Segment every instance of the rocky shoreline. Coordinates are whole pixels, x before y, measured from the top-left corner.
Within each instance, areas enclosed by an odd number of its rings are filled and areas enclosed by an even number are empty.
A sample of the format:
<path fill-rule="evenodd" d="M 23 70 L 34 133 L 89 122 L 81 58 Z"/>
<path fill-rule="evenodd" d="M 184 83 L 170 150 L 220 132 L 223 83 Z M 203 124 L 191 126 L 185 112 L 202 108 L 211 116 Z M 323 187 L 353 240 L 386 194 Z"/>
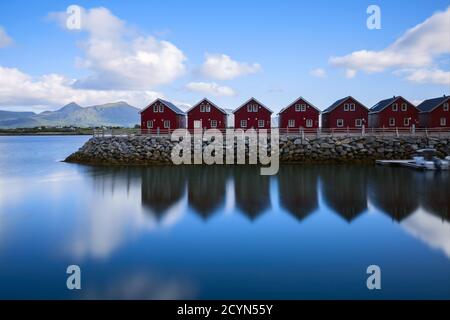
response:
<path fill-rule="evenodd" d="M 383 159 L 410 159 L 416 150 L 424 148 L 436 148 L 438 156 L 443 157 L 450 155 L 450 138 L 424 137 L 331 137 L 311 138 L 287 137 L 281 136 L 280 141 L 280 163 L 372 163 L 376 160 Z M 173 142 L 166 137 L 130 136 L 131 137 L 117 136 L 113 137 L 93 137 L 88 141 L 77 151 L 65 159 L 66 162 L 86 164 L 105 165 L 167 165 L 172 164 L 171 155 L 172 148 L 179 142 Z M 204 149 L 208 143 L 205 139 L 201 144 Z"/>

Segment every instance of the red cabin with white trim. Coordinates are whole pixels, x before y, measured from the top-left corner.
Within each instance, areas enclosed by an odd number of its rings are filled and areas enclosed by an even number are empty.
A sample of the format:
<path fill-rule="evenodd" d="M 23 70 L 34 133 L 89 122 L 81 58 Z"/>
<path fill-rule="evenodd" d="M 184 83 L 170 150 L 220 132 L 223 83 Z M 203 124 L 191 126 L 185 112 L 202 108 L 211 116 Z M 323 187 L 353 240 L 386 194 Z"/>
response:
<path fill-rule="evenodd" d="M 310 103 L 302 97 L 300 97 L 283 109 L 278 113 L 279 117 L 279 128 L 282 129 L 292 130 L 305 128 L 308 129 L 313 129 L 318 128 L 319 124 L 319 120 L 320 110 Z"/>
<path fill-rule="evenodd" d="M 242 129 L 246 130 L 251 128 L 256 129 L 271 129 L 271 117 L 272 111 L 260 102 L 254 98 L 251 98 L 243 104 L 234 111 L 233 110 L 234 118 L 234 125 L 235 129 Z"/>
<path fill-rule="evenodd" d="M 368 127 L 368 115 L 369 111 L 364 105 L 349 95 L 348 97 L 343 98 L 336 101 L 332 105 L 322 112 L 322 127 L 325 128 L 350 129 L 362 129 L 363 126 Z"/>
<path fill-rule="evenodd" d="M 414 105 L 401 96 L 394 96 L 394 97 L 380 101 L 371 108 L 369 114 L 369 126 L 373 128 L 403 128 L 418 127 L 419 125 L 418 117 L 419 111 Z"/>
<path fill-rule="evenodd" d="M 141 131 L 144 133 L 157 133 L 170 132 L 176 129 L 182 128 L 186 127 L 185 113 L 177 107 L 172 103 L 162 99 L 158 98 L 150 104 L 140 112 L 141 118 Z"/>
<path fill-rule="evenodd" d="M 216 129 L 223 130 L 227 128 L 227 112 L 210 101 L 206 97 L 187 111 L 188 121 L 188 130 L 201 129 Z"/>

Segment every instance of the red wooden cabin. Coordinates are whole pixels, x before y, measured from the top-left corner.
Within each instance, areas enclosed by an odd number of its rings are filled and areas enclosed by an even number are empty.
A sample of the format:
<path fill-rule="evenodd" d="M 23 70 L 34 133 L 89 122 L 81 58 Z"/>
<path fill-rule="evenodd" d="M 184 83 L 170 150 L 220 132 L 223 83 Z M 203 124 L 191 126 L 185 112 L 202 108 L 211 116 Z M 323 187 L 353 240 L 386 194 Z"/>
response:
<path fill-rule="evenodd" d="M 191 108 L 187 111 L 188 121 L 188 130 L 201 129 L 217 129 L 222 130 L 227 128 L 227 112 L 210 101 L 205 98 Z"/>
<path fill-rule="evenodd" d="M 279 128 L 282 129 L 292 130 L 302 128 L 312 128 L 318 128 L 319 124 L 319 120 L 320 110 L 306 100 L 302 96 L 289 105 L 281 110 L 278 114 L 279 118 Z"/>
<path fill-rule="evenodd" d="M 325 128 L 357 129 L 368 126 L 368 109 L 361 103 L 352 97 L 350 96 L 338 100 L 332 104 L 332 105 L 322 112 L 322 127 Z"/>
<path fill-rule="evenodd" d="M 185 112 L 184 112 L 172 103 L 162 99 L 158 98 L 150 104 L 140 112 L 141 118 L 141 131 L 144 133 L 160 133 L 169 132 L 179 128 L 186 128 Z"/>
<path fill-rule="evenodd" d="M 271 129 L 271 117 L 272 111 L 254 98 L 251 98 L 243 104 L 234 111 L 233 110 L 234 118 L 234 125 L 235 129 L 242 129 L 246 130 L 251 128 L 258 129 Z"/>
<path fill-rule="evenodd" d="M 373 128 L 406 128 L 415 127 L 419 126 L 418 117 L 419 110 L 411 103 L 401 96 L 394 96 L 394 97 L 380 101 L 369 110 L 369 126 Z"/>
<path fill-rule="evenodd" d="M 419 109 L 419 125 L 422 127 L 427 128 L 450 127 L 450 97 L 445 95 L 443 97 L 428 99 L 424 101 L 416 107 Z"/>

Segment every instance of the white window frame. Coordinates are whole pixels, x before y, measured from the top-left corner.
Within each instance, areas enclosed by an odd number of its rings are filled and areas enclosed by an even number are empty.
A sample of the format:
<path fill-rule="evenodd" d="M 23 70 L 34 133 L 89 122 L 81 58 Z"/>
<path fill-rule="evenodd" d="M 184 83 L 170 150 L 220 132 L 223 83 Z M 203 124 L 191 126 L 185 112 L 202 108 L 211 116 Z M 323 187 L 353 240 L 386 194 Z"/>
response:
<path fill-rule="evenodd" d="M 407 111 L 407 104 L 406 103 L 402 103 L 401 107 L 401 111 Z"/>
<path fill-rule="evenodd" d="M 154 105 L 153 107 L 153 111 L 154 113 L 158 113 L 159 111 L 159 106 L 158 105 Z"/>
<path fill-rule="evenodd" d="M 200 106 L 200 111 L 201 113 L 205 112 L 205 106 L 203 105 Z"/>
<path fill-rule="evenodd" d="M 311 119 L 306 119 L 306 127 L 310 128 L 313 127 L 313 120 Z"/>
<path fill-rule="evenodd" d="M 258 105 L 257 104 L 253 104 L 253 112 L 258 112 Z"/>
<path fill-rule="evenodd" d="M 340 128 L 340 127 L 344 127 L 344 119 L 337 119 L 336 122 L 336 126 Z"/>
<path fill-rule="evenodd" d="M 155 121 L 151 120 L 148 120 L 146 124 L 147 125 L 147 129 L 152 129 L 153 127 L 153 122 Z"/>
<path fill-rule="evenodd" d="M 362 127 L 362 119 L 355 119 L 355 127 Z"/>
<path fill-rule="evenodd" d="M 391 118 L 393 117 L 389 118 L 389 126 L 394 127 L 395 125 L 395 121 L 396 123 L 395 118 Z"/>
<path fill-rule="evenodd" d="M 351 103 L 350 105 L 349 103 L 349 107 L 350 111 L 355 111 L 356 109 L 355 103 Z"/>
<path fill-rule="evenodd" d="M 264 128 L 265 124 L 265 121 L 260 119 L 259 121 L 258 119 L 258 128 Z"/>
<path fill-rule="evenodd" d="M 398 111 L 398 104 L 396 103 L 395 102 L 392 106 L 392 111 L 394 111 L 394 112 Z"/>
<path fill-rule="evenodd" d="M 300 112 L 301 110 L 301 105 L 299 104 L 295 104 L 295 110 L 296 112 Z"/>
<path fill-rule="evenodd" d="M 210 112 L 211 110 L 211 108 L 209 104 L 206 104 L 205 108 L 205 112 Z"/>
<path fill-rule="evenodd" d="M 211 128 L 217 128 L 217 120 L 211 120 L 210 123 Z"/>
<path fill-rule="evenodd" d="M 449 103 L 447 102 L 448 103 L 444 103 L 443 106 L 443 111 L 449 111 Z"/>
<path fill-rule="evenodd" d="M 349 111 L 349 105 L 350 104 L 346 103 L 344 105 L 344 111 Z"/>
<path fill-rule="evenodd" d="M 170 128 L 171 123 L 170 125 L 170 120 L 164 120 L 164 123 L 163 124 L 165 129 L 170 129 L 171 127 Z"/>
<path fill-rule="evenodd" d="M 247 127 L 247 120 L 240 120 L 240 127 L 245 128 Z"/>
<path fill-rule="evenodd" d="M 289 119 L 288 122 L 288 127 L 290 128 L 294 128 L 295 126 L 295 119 Z"/>
<path fill-rule="evenodd" d="M 195 130 L 196 129 L 201 129 L 202 127 L 202 121 L 200 120 L 194 120 L 193 125 Z"/>
<path fill-rule="evenodd" d="M 440 120 L 440 126 L 446 127 L 445 126 L 447 125 L 447 121 L 446 117 L 441 117 Z"/>
<path fill-rule="evenodd" d="M 306 104 L 301 104 L 301 112 L 306 112 L 307 106 Z"/>
<path fill-rule="evenodd" d="M 248 104 L 247 107 L 247 112 L 253 112 L 253 108 L 252 104 Z"/>
<path fill-rule="evenodd" d="M 164 112 L 164 107 L 165 106 L 161 105 L 159 107 L 159 112 L 162 113 Z"/>
<path fill-rule="evenodd" d="M 405 126 L 409 126 L 410 124 L 410 118 L 404 118 L 403 125 Z"/>

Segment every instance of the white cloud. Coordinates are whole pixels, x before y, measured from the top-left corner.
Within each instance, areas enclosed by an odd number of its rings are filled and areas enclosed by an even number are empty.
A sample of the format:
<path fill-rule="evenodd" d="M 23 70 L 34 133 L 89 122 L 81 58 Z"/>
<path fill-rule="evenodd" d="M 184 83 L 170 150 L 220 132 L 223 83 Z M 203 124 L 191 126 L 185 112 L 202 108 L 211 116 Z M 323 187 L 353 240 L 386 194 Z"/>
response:
<path fill-rule="evenodd" d="M 236 95 L 235 91 L 231 88 L 226 86 L 221 86 L 214 82 L 210 83 L 204 82 L 191 82 L 186 85 L 186 88 L 190 91 L 199 92 L 216 96 L 232 96 Z"/>
<path fill-rule="evenodd" d="M 170 42 L 159 40 L 151 36 L 144 36 L 138 35 L 122 20 L 112 14 L 108 9 L 102 8 L 82 9 L 81 22 L 81 31 L 88 32 L 88 40 L 81 42 L 85 57 L 78 59 L 78 66 L 91 70 L 91 75 L 86 78 L 78 80 L 74 85 L 80 88 L 126 90 L 132 89 L 147 90 L 159 85 L 170 83 L 185 72 L 185 63 L 186 58 L 182 51 Z M 51 13 L 50 17 L 59 21 L 66 29 L 65 22 L 68 16 L 66 13 Z"/>
<path fill-rule="evenodd" d="M 351 79 L 355 77 L 357 72 L 356 70 L 352 69 L 347 69 L 345 72 L 345 74 L 346 78 Z"/>
<path fill-rule="evenodd" d="M 319 78 L 326 78 L 327 76 L 326 72 L 325 70 L 321 68 L 316 68 L 318 69 L 311 70 L 310 73 L 312 76 Z"/>
<path fill-rule="evenodd" d="M 254 63 L 250 64 L 245 62 L 240 62 L 232 60 L 230 56 L 223 54 L 206 54 L 205 61 L 202 66 L 201 69 L 202 74 L 210 78 L 221 80 L 230 80 L 240 76 L 248 74 L 252 74 L 260 71 L 261 67 L 258 63 Z"/>
<path fill-rule="evenodd" d="M 406 74 L 406 79 L 413 82 L 420 83 L 432 83 L 439 84 L 450 85 L 450 72 L 437 69 L 425 69 L 424 68 L 420 69 L 402 70 L 398 73 L 402 73 Z"/>
<path fill-rule="evenodd" d="M 347 68 L 349 74 L 354 75 L 358 71 L 363 71 L 367 73 L 371 73 L 382 72 L 389 68 L 400 69 L 419 69 L 418 72 L 413 72 L 406 78 L 411 81 L 426 82 L 432 82 L 440 84 L 448 84 L 448 77 L 441 75 L 446 71 L 437 70 L 435 64 L 436 58 L 442 55 L 450 54 L 450 38 L 448 32 L 450 29 L 450 6 L 446 11 L 438 12 L 434 14 L 423 22 L 408 30 L 392 44 L 385 49 L 380 51 L 360 50 L 341 57 L 331 57 L 329 61 L 333 66 Z"/>
<path fill-rule="evenodd" d="M 153 91 L 113 90 L 97 90 L 81 89 L 73 87 L 74 80 L 65 77 L 57 74 L 48 74 L 35 78 L 15 68 L 8 68 L 0 66 L 0 105 L 5 106 L 29 106 L 33 107 L 37 110 L 43 107 L 50 109 L 55 108 L 72 101 L 75 101 L 83 105 L 91 105 L 105 103 L 122 100 L 137 107 L 143 107 L 150 101 L 163 95 Z"/>
<path fill-rule="evenodd" d="M 0 27 L 0 48 L 6 47 L 12 43 L 12 40 L 8 35 L 5 30 L 1 25 Z"/>

